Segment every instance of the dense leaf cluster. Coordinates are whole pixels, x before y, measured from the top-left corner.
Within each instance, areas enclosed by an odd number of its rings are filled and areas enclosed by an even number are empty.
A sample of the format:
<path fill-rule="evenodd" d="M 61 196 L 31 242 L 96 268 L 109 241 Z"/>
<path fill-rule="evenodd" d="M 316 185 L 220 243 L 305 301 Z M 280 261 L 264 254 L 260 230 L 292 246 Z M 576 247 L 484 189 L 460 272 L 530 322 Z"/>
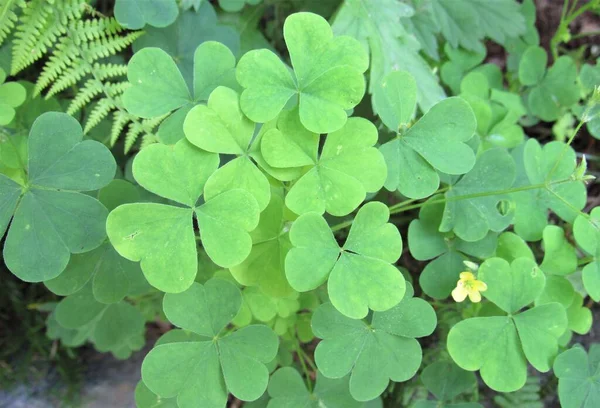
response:
<path fill-rule="evenodd" d="M 80 0 L 0 0 L 0 117 L 0 235 L 4 236 L 3 262 L 20 280 L 42 283 L 61 299 L 49 308 L 47 335 L 69 347 L 91 344 L 122 359 L 144 346 L 145 323 L 158 319 L 173 325 L 145 357 L 136 396 L 138 407 L 225 407 L 232 396 L 252 407 L 382 407 L 382 397 L 415 407 L 480 407 L 476 371 L 487 387 L 505 394 L 496 404 L 540 398 L 538 380 L 530 372 L 555 370 L 561 404 L 567 408 L 599 405 L 597 348 L 570 347 L 572 335 L 588 333 L 593 319 L 585 300 L 600 301 L 600 211 L 587 205 L 588 162 L 573 149 L 573 140 L 585 130 L 600 138 L 600 68 L 570 55 L 549 55 L 539 44 L 533 1 L 495 0 L 346 0 L 334 9 L 302 1 L 283 21 L 263 29 L 258 20 L 278 6 L 258 0 L 218 0 L 219 9 L 201 0 L 116 0 L 112 17 L 105 17 Z M 506 70 L 486 62 L 485 39 L 501 44 L 508 53 Z M 49 54 L 36 83 L 6 79 Z M 598 0 L 564 10 L 563 20 L 600 6 Z M 530 131 L 551 121 L 553 140 L 537 140 Z M 71 115 L 82 109 L 85 128 Z M 132 44 L 133 54 L 125 64 L 125 49 Z M 110 150 L 125 132 L 124 146 Z"/>

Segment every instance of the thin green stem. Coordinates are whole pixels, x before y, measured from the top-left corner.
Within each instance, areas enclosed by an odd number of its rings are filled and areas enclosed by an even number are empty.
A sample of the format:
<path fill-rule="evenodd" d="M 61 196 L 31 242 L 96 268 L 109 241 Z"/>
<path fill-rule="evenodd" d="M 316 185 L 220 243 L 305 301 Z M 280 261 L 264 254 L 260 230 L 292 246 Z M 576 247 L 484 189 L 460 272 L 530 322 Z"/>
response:
<path fill-rule="evenodd" d="M 599 36 L 600 34 L 600 30 L 596 31 L 583 32 L 578 34 L 571 37 L 571 41 L 574 40 L 590 36 Z"/>
<path fill-rule="evenodd" d="M 550 185 L 559 184 L 572 181 L 570 178 L 549 183 L 543 183 L 500 190 L 469 194 L 438 199 L 403 207 L 391 212 L 393 214 L 419 208 L 426 204 L 433 204 L 451 202 L 496 195 L 510 194 L 517 192 L 546 188 Z"/>
<path fill-rule="evenodd" d="M 308 391 L 312 394 L 312 381 L 310 377 L 310 374 L 307 367 L 297 338 L 294 344 L 294 345 L 296 353 L 306 379 Z"/>
<path fill-rule="evenodd" d="M 578 260 L 578 266 L 582 266 L 587 264 L 593 261 L 594 259 L 595 258 L 591 256 L 587 256 Z"/>
<path fill-rule="evenodd" d="M 300 347 L 298 349 L 303 356 L 310 367 L 314 372 L 318 371 L 318 370 L 315 364 L 305 351 Z"/>

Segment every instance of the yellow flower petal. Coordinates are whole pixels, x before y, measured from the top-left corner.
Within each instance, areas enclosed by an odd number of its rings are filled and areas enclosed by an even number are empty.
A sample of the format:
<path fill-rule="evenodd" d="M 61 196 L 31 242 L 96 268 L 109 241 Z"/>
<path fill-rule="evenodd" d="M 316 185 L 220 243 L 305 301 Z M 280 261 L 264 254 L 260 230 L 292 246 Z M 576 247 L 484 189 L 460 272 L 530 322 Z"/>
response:
<path fill-rule="evenodd" d="M 466 271 L 465 272 L 461 272 L 459 276 L 460 276 L 460 280 L 467 281 L 471 280 L 475 280 L 475 276 L 470 272 Z"/>
<path fill-rule="evenodd" d="M 467 290 L 461 285 L 459 284 L 452 292 L 452 296 L 455 301 L 458 302 L 463 302 L 466 298 L 468 294 Z"/>
<path fill-rule="evenodd" d="M 476 281 L 473 282 L 473 289 L 478 290 L 476 291 L 482 292 L 487 290 L 487 285 L 484 283 L 486 282 L 476 280 Z"/>
<path fill-rule="evenodd" d="M 478 303 L 482 300 L 481 295 L 478 291 L 470 291 L 468 294 L 470 301 L 474 303 Z"/>

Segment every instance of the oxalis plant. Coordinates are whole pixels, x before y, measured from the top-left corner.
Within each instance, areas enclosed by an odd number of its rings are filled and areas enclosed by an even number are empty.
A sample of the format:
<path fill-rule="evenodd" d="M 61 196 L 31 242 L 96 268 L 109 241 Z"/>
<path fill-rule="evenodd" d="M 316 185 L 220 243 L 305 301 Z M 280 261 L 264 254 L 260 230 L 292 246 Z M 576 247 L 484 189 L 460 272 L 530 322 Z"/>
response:
<path fill-rule="evenodd" d="M 4 237 L 3 264 L 25 282 L 42 282 L 57 300 L 45 305 L 48 336 L 67 348 L 89 344 L 122 360 L 145 347 L 147 323 L 160 321 L 164 332 L 144 358 L 135 398 L 138 407 L 216 408 L 230 406 L 281 408 L 322 407 L 351 408 L 394 406 L 477 408 L 485 401 L 501 406 L 539 406 L 556 395 L 564 408 L 600 407 L 598 344 L 585 348 L 572 339 L 592 330 L 592 305 L 600 299 L 600 210 L 587 202 L 587 191 L 596 182 L 585 157 L 572 147 L 579 137 L 600 137 L 600 67 L 560 48 L 570 41 L 569 23 L 586 11 L 600 11 L 600 2 L 567 2 L 549 53 L 539 45 L 533 1 L 446 1 L 348 0 L 336 5 L 283 6 L 281 2 L 253 0 L 115 1 L 113 11 L 100 13 L 81 0 L 0 1 L 0 234 Z M 484 39 L 499 43 L 508 54 L 505 70 L 485 61 Z M 35 84 L 28 81 L 27 67 L 41 59 L 46 60 Z M 262 30 L 261 18 L 274 10 L 275 22 Z M 547 130 L 546 138 L 535 137 L 538 127 Z"/>

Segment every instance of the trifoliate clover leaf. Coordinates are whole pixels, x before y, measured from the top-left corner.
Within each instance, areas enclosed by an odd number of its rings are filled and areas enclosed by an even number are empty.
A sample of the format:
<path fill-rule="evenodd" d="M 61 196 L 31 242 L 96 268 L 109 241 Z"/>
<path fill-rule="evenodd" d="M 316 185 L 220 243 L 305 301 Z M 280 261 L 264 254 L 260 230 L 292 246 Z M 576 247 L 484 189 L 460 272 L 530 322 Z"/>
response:
<path fill-rule="evenodd" d="M 209 1 L 203 1 L 198 11 L 182 11 L 174 23 L 164 28 L 146 27 L 144 35 L 134 42 L 133 48 L 136 53 L 144 47 L 158 47 L 168 53 L 174 60 L 181 72 L 189 88 L 193 89 L 194 65 L 195 53 L 198 46 L 207 41 L 217 41 L 228 47 L 235 56 L 238 52 L 240 43 L 239 35 L 233 28 L 219 24 L 216 12 Z M 211 64 L 209 59 L 206 64 Z"/>
<path fill-rule="evenodd" d="M 138 295 L 142 288 L 150 289 L 141 271 L 139 265 L 120 256 L 108 242 L 93 250 L 82 254 L 73 255 L 64 272 L 57 277 L 44 282 L 47 288 L 57 295 L 68 296 L 78 291 L 91 281 L 92 285 L 93 295 L 98 302 L 108 304 L 118 302 L 128 295 Z"/>
<path fill-rule="evenodd" d="M 119 24 L 127 29 L 134 30 L 142 29 L 147 24 L 154 27 L 166 27 L 173 23 L 177 18 L 179 11 L 176 0 L 116 0 L 114 7 L 114 15 Z"/>
<path fill-rule="evenodd" d="M 274 359 L 278 348 L 278 339 L 271 329 L 261 325 L 251 325 L 227 335 L 224 330 L 239 310 L 242 300 L 241 294 L 234 284 L 218 278 L 209 280 L 205 285 L 194 283 L 187 291 L 177 294 L 166 294 L 164 300 L 164 312 L 171 322 L 202 337 L 195 340 L 159 344 L 147 355 L 142 365 L 142 378 L 149 390 L 163 398 L 176 398 L 179 408 L 226 407 L 228 391 L 241 400 L 250 401 L 258 399 L 263 393 L 267 386 L 269 374 L 265 364 Z"/>
<path fill-rule="evenodd" d="M 492 256 L 496 248 L 497 234 L 490 231 L 482 240 L 471 242 L 464 241 L 450 233 L 443 233 L 438 230 L 443 216 L 444 207 L 443 203 L 432 203 L 423 205 L 419 213 L 419 218 L 412 221 L 408 230 L 408 243 L 411 254 L 415 259 L 423 261 L 433 259 L 423 270 L 419 277 L 419 284 L 426 294 L 436 299 L 443 299 L 449 296 L 451 292 L 455 287 L 459 278 L 459 274 L 466 269 L 464 262 L 470 256 L 482 259 Z M 435 196 L 432 201 L 436 200 Z"/>
<path fill-rule="evenodd" d="M 558 391 L 561 407 L 566 408 L 591 408 L 600 405 L 600 386 L 598 381 L 600 377 L 600 344 L 592 344 L 588 355 L 581 346 L 577 345 L 559 355 L 555 360 L 553 369 L 555 374 L 558 379 Z"/>
<path fill-rule="evenodd" d="M 366 401 L 374 399 L 386 389 L 390 380 L 398 382 L 406 381 L 413 377 L 421 364 L 422 352 L 417 338 L 428 336 L 432 333 L 436 325 L 436 316 L 432 307 L 424 300 L 412 297 L 412 287 L 399 304 L 385 312 L 375 312 L 370 323 L 345 317 L 329 303 L 325 303 L 316 310 L 313 316 L 312 324 L 315 335 L 323 340 L 318 345 L 315 352 L 315 361 L 321 373 L 328 378 L 341 378 L 350 373 L 350 393 L 357 401 Z"/>
<path fill-rule="evenodd" d="M 227 154 L 232 154 L 238 156 L 214 172 L 206 182 L 205 189 L 205 198 L 210 199 L 223 192 L 232 189 L 242 189 L 251 193 L 256 200 L 261 211 L 267 207 L 271 195 L 270 184 L 267 178 L 255 164 L 249 154 L 252 138 L 254 134 L 255 124 L 244 116 L 240 108 L 239 94 L 230 88 L 218 87 L 211 94 L 206 105 L 198 105 L 189 112 L 184 123 L 184 132 L 188 141 L 200 148 L 209 152 Z"/>
<path fill-rule="evenodd" d="M 282 198 L 278 195 L 272 193 L 270 203 L 261 214 L 258 226 L 251 233 L 253 246 L 248 258 L 238 265 L 230 268 L 231 274 L 241 284 L 247 286 L 258 286 L 265 294 L 275 297 L 281 297 L 290 294 L 292 290 L 285 276 L 285 258 L 291 246 L 286 229 L 285 209 Z"/>
<path fill-rule="evenodd" d="M 347 116 L 346 111 L 355 107 L 363 97 L 365 90 L 365 81 L 362 74 L 368 69 L 368 57 L 362 45 L 352 37 L 344 36 L 334 37 L 331 28 L 325 19 L 313 13 L 295 13 L 287 18 L 284 24 L 284 35 L 292 63 L 293 74 L 273 52 L 265 49 L 249 51 L 240 60 L 236 72 L 237 80 L 245 89 L 241 96 L 241 107 L 245 114 L 255 122 L 263 123 L 274 119 L 281 111 L 291 98 L 298 96 L 299 113 L 302 124 L 312 132 L 321 133 L 334 132 L 346 124 Z"/>
<path fill-rule="evenodd" d="M 511 196 L 515 203 L 514 231 L 527 241 L 536 241 L 542 238 L 543 231 L 548 222 L 548 208 L 557 215 L 565 221 L 572 223 L 578 214 L 574 209 L 582 209 L 586 201 L 586 189 L 583 182 L 570 179 L 576 167 L 576 156 L 574 150 L 563 143 L 555 141 L 547 143 L 542 147 L 536 139 L 530 139 L 523 145 L 519 146 L 513 150 L 512 155 L 517 166 L 517 178 L 513 187 L 539 186 L 534 189 L 512 193 Z"/>
<path fill-rule="evenodd" d="M 196 204 L 209 177 L 218 168 L 219 155 L 199 150 L 184 139 L 173 146 L 154 144 L 142 150 L 136 157 L 133 164 L 133 174 L 138 183 L 151 192 L 176 202 L 178 206 L 152 203 L 138 203 L 121 205 L 111 212 L 107 221 L 107 233 L 117 252 L 127 259 L 141 263 L 141 268 L 149 283 L 162 291 L 175 293 L 185 291 L 192 283 L 196 275 L 198 264 L 196 239 L 192 220 L 195 214 L 203 246 L 210 258 L 220 267 L 230 267 L 241 263 L 250 253 L 252 242 L 248 233 L 255 228 L 259 220 L 259 210 L 256 201 L 249 192 L 238 189 L 230 190 L 210 198 L 203 205 Z"/>
<path fill-rule="evenodd" d="M 306 165 L 309 170 L 290 188 L 285 200 L 286 206 L 296 214 L 303 214 L 308 212 L 327 213 L 337 216 L 347 215 L 357 208 L 365 199 L 367 193 L 378 191 L 383 185 L 386 174 L 384 157 L 373 145 L 377 142 L 378 136 L 377 130 L 371 122 L 362 118 L 350 118 L 342 128 L 328 135 L 318 159 L 317 152 L 320 138 L 313 133 L 308 140 L 302 140 L 303 133 L 272 130 L 264 134 L 261 144 L 263 157 L 272 167 L 295 168 Z"/>
<path fill-rule="evenodd" d="M 293 248 L 289 251 L 285 261 L 286 275 L 290 284 L 295 290 L 303 292 L 315 289 L 328 280 L 328 291 L 331 302 L 345 316 L 356 319 L 364 318 L 370 309 L 377 311 L 385 311 L 396 305 L 402 299 L 406 284 L 399 270 L 392 265 L 401 256 L 402 244 L 400 235 L 396 227 L 389 223 L 389 209 L 381 202 L 371 202 L 364 205 L 357 213 L 345 244 L 340 248 L 336 241 L 332 232 L 324 218 L 316 213 L 308 213 L 298 218 L 292 225 L 290 232 L 290 238 Z"/>
<path fill-rule="evenodd" d="M 576 242 L 584 251 L 592 256 L 593 260 L 584 267 L 582 273 L 583 284 L 590 297 L 596 301 L 600 301 L 600 207 L 595 207 L 588 216 L 579 215 L 575 220 L 573 227 L 573 231 Z"/>
<path fill-rule="evenodd" d="M 397 70 L 408 71 L 415 78 L 418 89 L 418 104 L 422 111 L 426 111 L 446 96 L 443 89 L 439 84 L 436 76 L 419 52 L 420 45 L 413 36 L 404 29 L 404 25 L 400 20 L 413 15 L 414 9 L 406 3 L 390 0 L 346 0 L 341 6 L 335 16 L 332 26 L 335 35 L 351 35 L 361 42 L 364 47 L 369 50 L 371 62 L 369 73 L 369 91 L 374 94 L 386 75 Z"/>
<path fill-rule="evenodd" d="M 161 142 L 172 145 L 183 137 L 183 123 L 187 114 L 194 105 L 207 100 L 212 91 L 219 86 L 237 87 L 235 77 L 235 57 L 225 45 L 212 41 L 208 41 L 201 44 L 194 52 L 193 87 L 188 85 L 172 58 L 163 49 L 150 47 L 142 49 L 134 54 L 128 65 L 128 79 L 132 86 L 125 90 L 122 97 L 124 106 L 130 113 L 143 118 L 154 118 L 174 112 L 161 123 L 157 135 Z"/>
<path fill-rule="evenodd" d="M 494 148 L 486 151 L 479 156 L 472 170 L 466 174 L 454 184 L 450 186 L 448 192 L 445 193 L 446 203 L 444 214 L 439 230 L 443 232 L 453 231 L 460 238 L 465 241 L 474 242 L 483 239 L 489 231 L 500 232 L 509 226 L 515 213 L 508 203 L 509 197 L 505 194 L 493 194 L 494 191 L 506 189 L 512 185 L 515 178 L 515 163 L 505 149 Z"/>
<path fill-rule="evenodd" d="M 441 407 L 454 408 L 481 408 L 482 406 L 477 403 L 452 403 L 451 401 L 459 395 L 467 391 L 472 390 L 477 386 L 477 381 L 474 374 L 462 369 L 452 362 L 448 361 L 438 361 L 426 367 L 422 372 L 420 378 L 427 389 L 436 399 L 435 401 L 429 400 L 416 401 L 415 408 Z"/>
<path fill-rule="evenodd" d="M 219 6 L 224 10 L 228 12 L 237 12 L 243 9 L 246 4 L 254 6 L 260 4 L 263 0 L 219 0 Z"/>
<path fill-rule="evenodd" d="M 439 176 L 436 170 L 449 174 L 455 175 L 467 173 L 472 169 L 475 163 L 475 155 L 472 149 L 465 143 L 475 134 L 476 122 L 474 114 L 467 102 L 460 98 L 447 98 L 434 106 L 416 123 L 404 133 L 399 134 L 397 138 L 381 146 L 380 150 L 385 158 L 388 169 L 388 174 L 385 184 L 386 189 L 392 191 L 396 189 L 409 198 L 424 198 L 434 193 L 439 188 Z"/>
<path fill-rule="evenodd" d="M 314 408 L 326 407 L 335 408 L 364 408 L 364 403 L 356 400 L 350 395 L 349 388 L 349 376 L 337 379 L 331 379 L 324 376 L 318 371 L 315 387 L 312 393 L 308 391 L 301 375 L 293 368 L 289 367 L 285 367 L 277 370 L 271 377 L 268 388 L 268 392 L 271 398 L 268 404 L 267 408 L 289 408 L 293 407 Z"/>
<path fill-rule="evenodd" d="M 71 253 L 75 254 L 87 252 L 101 245 L 106 236 L 104 227 L 107 214 L 106 208 L 94 198 L 78 192 L 100 189 L 111 181 L 116 171 L 116 164 L 110 152 L 104 145 L 91 140 L 82 141 L 83 132 L 78 122 L 67 114 L 51 112 L 43 114 L 35 122 L 30 130 L 27 169 L 28 179 L 23 187 L 0 173 L 0 235 L 3 235 L 14 212 L 14 217 L 6 238 L 3 255 L 6 265 L 20 279 L 31 282 L 38 282 L 56 277 L 64 270 L 69 261 Z"/>
<path fill-rule="evenodd" d="M 15 109 L 24 103 L 27 95 L 26 90 L 22 85 L 16 82 L 5 82 L 7 76 L 5 71 L 0 67 L 0 125 L 7 125 L 12 121 L 16 113 Z"/>
<path fill-rule="evenodd" d="M 534 261 L 527 258 L 519 258 L 510 263 L 500 258 L 490 258 L 481 265 L 478 271 L 478 278 L 487 284 L 487 290 L 482 294 L 509 315 L 507 316 L 477 317 L 464 320 L 455 325 L 450 331 L 447 342 L 450 355 L 461 368 L 470 371 L 480 370 L 483 381 L 492 389 L 503 392 L 515 391 L 524 385 L 527 377 L 527 362 L 531 363 L 538 371 L 547 372 L 558 350 L 557 340 L 564 332 L 567 326 L 567 317 L 564 307 L 557 303 L 549 303 L 520 312 L 522 308 L 532 303 L 544 288 L 545 277 Z"/>
<path fill-rule="evenodd" d="M 578 102 L 581 94 L 577 82 L 577 68 L 572 58 L 568 56 L 559 57 L 546 72 L 545 65 L 547 61 L 547 56 L 545 50 L 537 46 L 532 46 L 524 52 L 519 65 L 519 79 L 525 85 L 533 86 L 529 93 L 527 100 L 531 113 L 546 121 L 553 121 L 559 118 L 563 110 Z"/>

